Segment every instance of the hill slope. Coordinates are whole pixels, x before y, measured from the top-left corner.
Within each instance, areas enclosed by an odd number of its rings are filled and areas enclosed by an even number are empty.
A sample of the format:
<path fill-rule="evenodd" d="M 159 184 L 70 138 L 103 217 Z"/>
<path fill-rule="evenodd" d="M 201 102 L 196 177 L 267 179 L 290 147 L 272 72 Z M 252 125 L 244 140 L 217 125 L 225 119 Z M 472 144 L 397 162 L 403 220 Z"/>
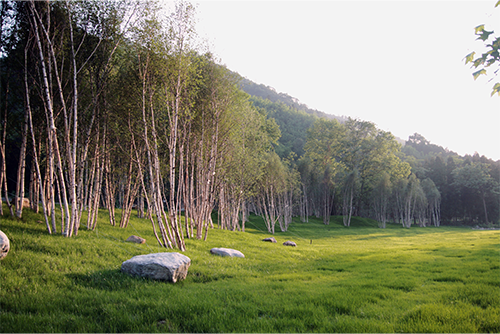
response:
<path fill-rule="evenodd" d="M 248 94 L 252 96 L 259 97 L 263 99 L 266 99 L 272 102 L 280 102 L 286 105 L 292 109 L 298 110 L 310 115 L 330 119 L 336 119 L 342 123 L 346 121 L 348 117 L 328 114 L 324 112 L 309 108 L 308 106 L 302 103 L 297 99 L 285 93 L 278 93 L 274 88 L 260 84 L 255 83 L 248 79 L 242 77 L 238 74 L 237 74 L 240 84 L 240 88 Z"/>
<path fill-rule="evenodd" d="M 302 103 L 296 98 L 284 93 L 278 93 L 274 88 L 262 84 L 258 84 L 248 79 L 243 77 L 236 72 L 232 72 L 236 77 L 241 89 L 252 97 L 250 99 L 256 107 L 264 109 L 269 117 L 275 119 L 280 128 L 282 136 L 279 141 L 275 151 L 281 158 L 288 157 L 292 151 L 299 157 L 304 153 L 303 148 L 306 141 L 307 131 L 312 125 L 317 118 L 334 119 L 338 120 L 341 124 L 348 120 L 348 116 L 337 116 L 313 109 Z M 404 146 L 406 140 L 396 137 L 397 141 Z"/>

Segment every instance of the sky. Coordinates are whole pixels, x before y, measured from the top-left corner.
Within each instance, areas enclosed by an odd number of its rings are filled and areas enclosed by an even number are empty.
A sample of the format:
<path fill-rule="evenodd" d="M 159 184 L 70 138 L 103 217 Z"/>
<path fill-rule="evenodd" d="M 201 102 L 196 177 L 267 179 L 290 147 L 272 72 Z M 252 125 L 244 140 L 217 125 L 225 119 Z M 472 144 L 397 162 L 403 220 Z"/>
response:
<path fill-rule="evenodd" d="M 497 0 L 481 1 L 218 1 L 197 0 L 196 5 L 197 32 L 211 50 L 227 68 L 257 83 L 272 87 L 276 90 L 297 98 L 311 108 L 339 116 L 344 115 L 375 123 L 377 127 L 405 140 L 414 133 L 419 133 L 432 143 L 442 146 L 461 155 L 478 153 L 500 161 L 500 96 L 490 96 L 493 85 L 500 77 L 481 77 L 474 81 L 471 67 L 464 64 L 464 57 L 472 51 L 484 51 L 483 42 L 475 40 L 474 28 L 481 24 L 500 35 L 500 7 L 494 7 Z"/>

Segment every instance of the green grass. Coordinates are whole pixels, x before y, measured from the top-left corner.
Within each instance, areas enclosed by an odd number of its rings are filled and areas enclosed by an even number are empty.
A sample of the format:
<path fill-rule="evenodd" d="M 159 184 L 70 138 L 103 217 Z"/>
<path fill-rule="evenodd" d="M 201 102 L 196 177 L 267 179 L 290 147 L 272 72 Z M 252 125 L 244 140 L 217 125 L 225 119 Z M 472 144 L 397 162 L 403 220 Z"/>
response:
<path fill-rule="evenodd" d="M 134 217 L 126 230 L 110 226 L 106 221 L 107 213 L 101 212 L 101 219 L 95 232 L 81 228 L 77 237 L 70 238 L 48 234 L 40 216 L 25 211 L 23 220 L 18 221 L 9 217 L 0 217 L 0 227 L 11 239 L 11 249 L 7 257 L 0 262 L 0 332 L 500 332 L 500 231 L 452 227 L 402 228 L 398 225 L 390 225 L 385 229 L 378 229 L 376 221 L 354 217 L 351 228 L 342 227 L 342 217 L 333 217 L 330 226 L 312 218 L 308 224 L 294 220 L 287 233 L 276 232 L 277 244 L 261 242 L 268 235 L 262 221 L 254 215 L 246 225 L 247 233 L 209 230 L 208 241 L 186 240 L 187 250 L 184 254 L 193 260 L 187 278 L 183 281 L 173 284 L 132 277 L 120 272 L 121 263 L 135 255 L 166 251 L 157 245 L 149 222 Z M 234 248 L 243 252 L 246 258 L 227 258 L 211 255 L 208 251 L 214 247 Z M 123 242 L 132 234 L 147 238 L 146 244 L 139 245 Z M 297 247 L 286 247 L 281 244 L 287 240 L 296 241 Z"/>

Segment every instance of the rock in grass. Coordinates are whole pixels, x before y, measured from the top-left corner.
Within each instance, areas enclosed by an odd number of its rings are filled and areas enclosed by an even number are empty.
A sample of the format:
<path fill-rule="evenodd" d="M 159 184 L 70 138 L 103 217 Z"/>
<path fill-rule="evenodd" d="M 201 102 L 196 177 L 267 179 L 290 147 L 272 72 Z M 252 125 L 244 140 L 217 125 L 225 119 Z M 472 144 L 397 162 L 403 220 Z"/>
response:
<path fill-rule="evenodd" d="M 131 236 L 126 239 L 126 242 L 131 242 L 140 244 L 144 244 L 146 241 L 145 239 L 134 235 Z"/>
<path fill-rule="evenodd" d="M 270 238 L 266 238 L 261 241 L 263 241 L 275 243 L 277 243 L 276 239 L 273 237 L 268 237 Z"/>
<path fill-rule="evenodd" d="M 124 272 L 133 276 L 139 276 L 158 280 L 162 280 L 175 283 L 186 278 L 191 261 L 190 258 L 179 253 L 153 253 L 151 254 L 135 256 L 128 260 L 122 263 L 121 270 Z"/>
<path fill-rule="evenodd" d="M 10 243 L 8 238 L 6 234 L 0 230 L 0 260 L 6 257 L 9 251 L 10 247 Z"/>
<path fill-rule="evenodd" d="M 297 246 L 295 242 L 291 241 L 286 241 L 282 244 L 286 246 L 291 246 L 295 247 Z"/>
<path fill-rule="evenodd" d="M 220 255 L 220 256 L 239 257 L 243 258 L 245 257 L 243 253 L 237 250 L 225 248 L 213 248 L 209 251 L 213 254 Z"/>

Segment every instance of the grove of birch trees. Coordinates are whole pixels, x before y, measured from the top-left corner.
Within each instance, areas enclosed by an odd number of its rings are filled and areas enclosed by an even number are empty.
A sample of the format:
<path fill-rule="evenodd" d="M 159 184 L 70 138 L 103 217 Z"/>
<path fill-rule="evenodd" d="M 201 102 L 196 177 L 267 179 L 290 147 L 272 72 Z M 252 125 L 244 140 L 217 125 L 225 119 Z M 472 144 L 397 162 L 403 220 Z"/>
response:
<path fill-rule="evenodd" d="M 2 68 L 7 72 L 2 78 L 2 190 L 12 215 L 22 218 L 23 198 L 27 197 L 35 210 L 42 209 L 48 233 L 59 232 L 68 237 L 77 234 L 85 215 L 87 229 L 96 229 L 98 210 L 104 208 L 108 212 L 110 224 L 126 228 L 133 208 L 150 222 L 158 243 L 164 247 L 185 250 L 184 238 L 206 239 L 210 228 L 214 227 L 212 212 L 218 209 L 221 228 L 244 230 L 238 221 L 241 214 L 248 214 L 247 199 L 254 195 L 267 163 L 266 156 L 279 136 L 277 125 L 251 105 L 246 94 L 238 89 L 234 76 L 216 61 L 213 55 L 198 45 L 194 23 L 194 6 L 185 2 L 177 2 L 168 15 L 154 2 L 128 1 L 72 1 L 50 2 L 25 1 L 21 2 L 2 2 L 2 15 L 8 22 L 2 24 L 2 34 L 7 42 L 2 44 Z M 14 196 L 8 187 L 7 176 L 7 156 L 6 144 L 9 136 L 22 138 L 17 160 L 19 165 Z M 12 132 L 20 118 L 24 120 L 19 133 Z"/>

